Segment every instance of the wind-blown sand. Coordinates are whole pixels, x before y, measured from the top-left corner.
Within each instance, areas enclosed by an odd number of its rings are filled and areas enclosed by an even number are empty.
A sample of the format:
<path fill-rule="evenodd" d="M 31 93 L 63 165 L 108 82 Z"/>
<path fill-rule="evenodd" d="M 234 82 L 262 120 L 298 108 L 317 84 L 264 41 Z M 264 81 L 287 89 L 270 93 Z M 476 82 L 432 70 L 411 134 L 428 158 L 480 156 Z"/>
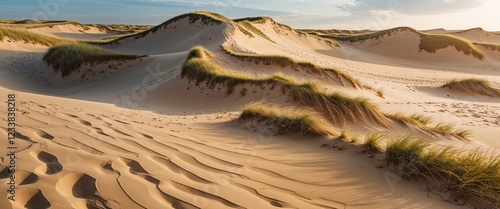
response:
<path fill-rule="evenodd" d="M 215 61 L 227 69 L 252 74 L 271 74 L 281 72 L 300 81 L 319 80 L 329 89 L 368 98 L 387 112 L 421 113 L 441 122 L 450 122 L 461 128 L 471 129 L 471 142 L 455 139 L 439 139 L 432 142 L 467 149 L 477 148 L 493 150 L 500 147 L 500 99 L 459 93 L 437 87 L 452 78 L 473 77 L 486 79 L 500 87 L 499 59 L 490 54 L 482 61 L 459 52 L 450 47 L 433 53 L 419 52 L 416 37 L 410 32 L 402 31 L 392 36 L 360 43 L 341 43 L 339 48 L 322 40 L 277 25 L 270 21 L 253 25 L 269 37 L 272 42 L 254 34 L 253 38 L 237 30 L 231 23 L 204 24 L 199 20 L 191 23 L 186 17 L 142 38 L 131 37 L 104 47 L 117 52 L 151 55 L 140 60 L 84 66 L 81 71 L 64 78 L 54 73 L 41 59 L 47 47 L 6 40 L 0 43 L 0 118 L 5 121 L 7 116 L 7 94 L 14 92 L 17 96 L 18 149 L 16 202 L 0 198 L 1 208 L 281 208 L 472 208 L 467 204 L 461 206 L 445 201 L 446 195 L 429 191 L 425 183 L 404 180 L 387 167 L 385 160 L 362 153 L 362 148 L 347 142 L 321 137 L 275 136 L 263 127 L 246 126 L 234 121 L 244 105 L 263 98 L 284 103 L 290 101 L 278 89 L 266 91 L 256 86 L 236 87 L 249 89 L 246 97 L 236 93 L 226 96 L 223 89 L 210 89 L 202 84 L 198 86 L 180 77 L 181 67 L 191 47 L 202 44 L 216 55 Z M 385 99 L 369 91 L 350 88 L 306 72 L 298 72 L 288 67 L 272 66 L 242 61 L 227 54 L 220 47 L 223 43 L 242 53 L 283 55 L 327 67 L 336 67 L 376 89 L 383 89 Z M 98 39 L 99 31 L 87 31 L 88 36 L 72 35 L 73 28 L 33 29 L 38 33 L 81 39 Z M 0 140 L 0 155 L 4 161 L 0 168 L 0 184 L 8 182 L 6 150 L 8 140 Z M 0 138 L 7 138 L 7 128 L 4 122 L 0 127 Z M 7 197 L 7 190 L 1 189 L 0 196 Z"/>

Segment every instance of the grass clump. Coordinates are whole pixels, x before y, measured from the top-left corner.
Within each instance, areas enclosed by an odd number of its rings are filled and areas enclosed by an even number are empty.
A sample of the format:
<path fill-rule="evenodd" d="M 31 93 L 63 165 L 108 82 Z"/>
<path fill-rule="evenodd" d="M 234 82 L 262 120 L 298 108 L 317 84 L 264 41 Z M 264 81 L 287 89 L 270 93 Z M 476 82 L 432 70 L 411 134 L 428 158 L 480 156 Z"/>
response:
<path fill-rule="evenodd" d="M 346 82 L 356 88 L 363 88 L 359 81 L 355 79 L 349 75 L 340 71 L 336 69 L 330 68 L 324 68 L 308 62 L 303 62 L 297 61 L 289 57 L 277 55 L 267 55 L 245 54 L 236 52 L 228 46 L 222 45 L 221 47 L 223 51 L 232 56 L 240 59 L 244 61 L 259 63 L 262 63 L 266 65 L 279 65 L 283 67 L 287 66 L 291 66 L 292 68 L 296 68 L 308 70 L 314 73 L 329 76 L 326 72 L 333 72 L 338 79 L 344 86 Z"/>
<path fill-rule="evenodd" d="M 136 33 L 148 30 L 152 28 L 153 28 L 153 26 L 147 25 L 135 25 L 115 24 L 91 24 L 87 26 L 89 26 L 96 27 L 102 30 L 109 31 L 115 31 L 121 33 Z"/>
<path fill-rule="evenodd" d="M 148 55 L 129 55 L 116 53 L 102 48 L 98 46 L 87 44 L 80 43 L 76 44 L 62 45 L 50 48 L 46 54 L 44 55 L 43 60 L 57 72 L 61 72 L 63 78 L 78 70 L 82 65 L 87 64 L 95 64 L 115 60 L 126 60 L 137 59 L 142 57 L 146 57 Z"/>
<path fill-rule="evenodd" d="M 420 127 L 424 127 L 431 123 L 431 119 L 430 117 L 419 114 L 415 114 L 408 116 L 402 113 L 397 113 L 395 114 L 387 114 L 386 116 L 391 119 L 402 124 L 407 126 L 412 125 L 413 125 Z"/>
<path fill-rule="evenodd" d="M 250 22 L 256 24 L 263 24 L 267 22 L 265 21 L 272 20 L 270 17 L 260 16 L 262 17 L 250 17 L 244 18 L 234 19 L 234 21 L 239 23 L 242 22 L 246 22 L 244 21 Z"/>
<path fill-rule="evenodd" d="M 281 85 L 292 85 L 296 83 L 293 79 L 287 78 L 279 74 L 269 77 L 254 77 L 241 73 L 233 73 L 228 71 L 212 61 L 204 58 L 193 57 L 193 58 L 186 60 L 182 67 L 181 76 L 182 78 L 186 78 L 190 81 L 195 81 L 197 86 L 204 81 L 210 88 L 214 88 L 217 84 L 221 84 L 226 85 L 227 89 L 226 95 L 231 94 L 234 90 L 235 86 L 245 84 L 256 85 L 260 86 L 264 84 Z"/>
<path fill-rule="evenodd" d="M 500 208 L 500 161 L 499 157 L 494 157 L 478 150 L 467 151 L 465 152 L 454 149 L 450 147 L 435 148 L 431 148 L 429 144 L 421 139 L 415 139 L 409 136 L 388 143 L 386 150 L 386 158 L 388 163 L 396 166 L 399 173 L 408 178 L 414 178 L 425 179 L 440 189 L 446 190 L 451 193 L 452 200 L 456 202 L 465 200 L 477 208 Z"/>
<path fill-rule="evenodd" d="M 247 29 L 252 32 L 260 36 L 265 39 L 270 41 L 274 43 L 274 41 L 272 40 L 265 34 L 260 30 L 254 26 L 248 21 L 237 22 L 239 24 Z"/>
<path fill-rule="evenodd" d="M 489 81 L 482 79 L 470 78 L 468 79 L 454 79 L 441 86 L 442 88 L 446 88 L 467 93 L 483 95 L 493 97 L 500 97 L 500 89 L 495 88 Z"/>
<path fill-rule="evenodd" d="M 66 40 L 34 33 L 33 33 L 23 29 L 16 29 L 10 28 L 0 27 L 0 41 L 2 41 L 7 37 L 14 41 L 22 41 L 35 44 L 40 44 L 46 46 L 53 46 L 62 44 L 67 43 L 72 43 L 75 41 Z"/>
<path fill-rule="evenodd" d="M 496 44 L 482 43 L 473 43 L 476 45 L 482 46 L 487 49 L 493 51 L 500 51 L 500 45 Z"/>
<path fill-rule="evenodd" d="M 481 60 L 485 58 L 484 53 L 476 48 L 471 42 L 451 35 L 437 34 L 423 34 L 422 32 L 421 36 L 420 45 L 419 44 L 420 49 L 430 53 L 435 53 L 437 50 L 446 48 L 452 46 L 458 51 L 463 53 L 466 55 L 470 55 Z"/>
<path fill-rule="evenodd" d="M 395 114 L 386 114 L 386 117 L 403 125 L 410 127 L 416 127 L 424 131 L 434 134 L 438 134 L 446 136 L 452 136 L 464 139 L 467 139 L 471 135 L 468 130 L 456 129 L 452 124 L 438 123 L 435 125 L 431 125 L 432 121 L 430 117 L 419 114 L 407 115 L 400 113 Z"/>
<path fill-rule="evenodd" d="M 390 127 L 389 121 L 378 108 L 378 107 L 366 99 L 358 97 L 354 98 L 338 93 L 326 93 L 318 89 L 317 85 L 310 85 L 304 85 L 297 87 L 291 88 L 290 93 L 294 100 L 312 107 L 316 110 L 322 113 L 335 124 L 342 125 L 346 123 L 352 123 L 356 122 L 371 123 L 380 125 L 384 127 Z"/>
<path fill-rule="evenodd" d="M 430 132 L 439 133 L 443 135 L 449 136 L 453 136 L 466 139 L 467 138 L 471 136 L 470 131 L 461 129 L 455 129 L 453 125 L 451 124 L 439 123 L 434 126 L 430 126 L 425 130 L 428 130 Z"/>
<path fill-rule="evenodd" d="M 384 150 L 383 149 L 381 145 L 381 141 L 385 138 L 385 136 L 379 133 L 369 133 L 365 138 L 364 146 L 365 146 L 367 151 L 372 153 L 376 152 L 380 152 Z"/>
<path fill-rule="evenodd" d="M 328 136 L 332 136 L 335 132 L 327 121 L 315 112 L 309 109 L 300 108 L 284 107 L 273 104 L 258 102 L 245 106 L 239 118 L 243 120 L 255 119 L 260 122 L 264 122 L 268 125 L 271 125 L 277 128 L 277 134 L 297 134 L 305 136 L 319 135 Z"/>

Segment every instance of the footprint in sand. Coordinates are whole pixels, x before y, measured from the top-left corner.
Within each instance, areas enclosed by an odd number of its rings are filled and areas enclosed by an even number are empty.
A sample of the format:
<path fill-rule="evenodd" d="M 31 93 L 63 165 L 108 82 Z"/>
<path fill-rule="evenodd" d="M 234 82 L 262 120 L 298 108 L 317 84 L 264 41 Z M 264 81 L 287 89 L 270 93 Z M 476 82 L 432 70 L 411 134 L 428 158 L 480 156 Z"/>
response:
<path fill-rule="evenodd" d="M 36 156 L 40 161 L 44 163 L 44 164 L 36 168 L 34 171 L 38 173 L 51 175 L 59 172 L 62 171 L 63 166 L 59 163 L 58 158 L 53 155 L 49 153 L 43 151 L 39 153 Z"/>
<path fill-rule="evenodd" d="M 35 134 L 36 135 L 42 138 L 50 140 L 53 140 L 54 138 L 53 136 L 41 130 L 38 130 L 34 132 Z"/>
<path fill-rule="evenodd" d="M 93 125 L 89 122 L 85 120 L 79 119 L 77 119 L 77 122 L 84 125 L 88 126 L 92 126 Z"/>
<path fill-rule="evenodd" d="M 41 190 L 37 188 L 29 187 L 22 187 L 17 190 L 16 191 L 16 201 L 11 202 L 14 203 L 12 204 L 22 207 L 20 208 L 37 209 L 43 209 L 51 207 L 50 203 L 43 194 Z"/>
<path fill-rule="evenodd" d="M 63 114 L 73 118 L 80 118 L 78 116 L 70 114 L 64 113 Z"/>

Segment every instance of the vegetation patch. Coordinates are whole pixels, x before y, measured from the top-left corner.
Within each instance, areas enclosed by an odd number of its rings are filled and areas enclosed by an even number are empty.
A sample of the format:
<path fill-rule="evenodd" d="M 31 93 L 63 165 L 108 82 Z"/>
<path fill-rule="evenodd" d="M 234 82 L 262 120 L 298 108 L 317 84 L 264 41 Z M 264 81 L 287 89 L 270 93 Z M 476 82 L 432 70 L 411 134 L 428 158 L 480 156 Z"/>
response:
<path fill-rule="evenodd" d="M 145 31 L 150 29 L 154 27 L 153 26 L 147 25 L 134 25 L 114 24 L 91 24 L 87 26 L 91 26 L 96 27 L 102 30 L 109 31 L 115 31 L 121 33 L 137 33 Z"/>
<path fill-rule="evenodd" d="M 305 136 L 317 135 L 330 136 L 335 134 L 331 124 L 318 114 L 312 110 L 303 108 L 285 107 L 273 104 L 258 102 L 245 106 L 239 118 L 242 120 L 256 120 L 267 125 L 270 125 L 276 128 L 276 133 L 281 134 L 297 134 Z"/>
<path fill-rule="evenodd" d="M 294 100 L 302 103 L 323 114 L 327 119 L 335 124 L 353 123 L 362 122 L 371 122 L 386 127 L 390 126 L 387 119 L 378 108 L 367 100 L 362 98 L 351 98 L 338 93 L 326 93 L 321 91 L 316 83 L 307 83 L 299 84 L 294 80 L 278 74 L 269 77 L 265 76 L 251 76 L 241 73 L 233 73 L 221 67 L 213 61 L 207 58 L 206 53 L 201 53 L 201 51 L 207 51 L 197 46 L 189 55 L 190 59 L 186 60 L 182 68 L 181 76 L 186 78 L 190 81 L 195 81 L 198 86 L 201 82 L 205 82 L 210 88 L 214 88 L 218 84 L 226 85 L 228 89 L 226 94 L 232 94 L 236 85 L 248 84 L 261 86 L 264 84 L 272 85 L 272 89 L 276 86 L 281 86 L 284 93 L 288 93 Z"/>
<path fill-rule="evenodd" d="M 101 63 L 109 61 L 118 60 L 130 60 L 137 59 L 142 57 L 146 57 L 148 55 L 131 55 L 121 54 L 107 50 L 98 46 L 87 44 L 80 43 L 76 44 L 62 45 L 50 48 L 43 58 L 46 63 L 53 68 L 55 72 L 61 72 L 63 78 L 78 70 L 82 65 L 87 64 L 94 64 Z"/>
<path fill-rule="evenodd" d="M 410 136 L 406 136 L 399 139 L 389 142 L 386 148 L 386 159 L 388 163 L 396 166 L 397 172 L 407 178 L 414 179 L 425 179 L 438 189 L 451 193 L 451 197 L 450 201 L 458 202 L 465 201 L 473 205 L 477 208 L 500 208 L 500 159 L 478 150 L 468 151 L 463 151 L 448 147 L 435 148 L 430 146 L 427 142 L 421 139 L 416 139 Z"/>
<path fill-rule="evenodd" d="M 436 34 L 432 34 L 434 35 L 420 33 L 421 38 L 419 47 L 420 49 L 430 53 L 435 53 L 437 50 L 446 48 L 452 46 L 458 51 L 463 53 L 466 55 L 470 55 L 481 60 L 485 58 L 485 56 L 483 52 L 479 50 L 469 41 L 450 35 Z"/>
<path fill-rule="evenodd" d="M 258 63 L 256 64 L 262 63 L 266 65 L 278 65 L 283 67 L 288 66 L 297 69 L 305 69 L 317 74 L 328 76 L 330 75 L 326 74 L 331 71 L 344 86 L 346 83 L 351 85 L 356 88 L 362 88 L 358 80 L 355 79 L 347 74 L 340 71 L 336 69 L 330 68 L 325 68 L 321 67 L 309 62 L 305 62 L 297 61 L 289 57 L 277 55 L 268 55 L 246 54 L 236 52 L 232 49 L 226 45 L 222 45 L 221 47 L 223 51 L 232 56 L 240 59 L 244 61 L 253 62 Z"/>
<path fill-rule="evenodd" d="M 325 115 L 329 120 L 338 125 L 342 125 L 348 123 L 370 123 L 380 125 L 384 127 L 390 127 L 389 121 L 379 109 L 378 107 L 366 99 L 358 97 L 354 98 L 338 93 L 327 93 L 319 90 L 319 88 L 313 83 L 307 83 L 297 87 L 290 88 L 290 93 L 294 100 L 298 101 L 311 107 Z"/>
<path fill-rule="evenodd" d="M 494 51 L 500 51 L 500 45 L 495 44 L 481 43 L 473 43 L 476 45 L 481 46 L 489 50 Z"/>
<path fill-rule="evenodd" d="M 238 23 L 250 31 L 260 36 L 265 39 L 274 43 L 274 41 L 272 40 L 265 34 L 260 30 L 254 26 L 250 22 L 246 21 L 243 21 Z"/>
<path fill-rule="evenodd" d="M 414 114 L 409 116 L 401 113 L 395 114 L 386 114 L 386 117 L 391 119 L 399 123 L 408 127 L 416 127 L 422 130 L 432 134 L 438 134 L 443 135 L 448 137 L 451 136 L 459 138 L 466 139 L 470 136 L 470 131 L 461 129 L 456 129 L 452 124 L 438 123 L 434 125 L 431 125 L 432 121 L 430 117 L 418 114 Z"/>
<path fill-rule="evenodd" d="M 265 22 L 269 20 L 271 21 L 273 20 L 269 17 L 263 16 L 259 16 L 261 17 L 250 17 L 244 18 L 234 19 L 234 21 L 239 23 L 241 22 L 245 22 L 245 21 L 257 24 L 262 24 L 267 23 Z"/>
<path fill-rule="evenodd" d="M 43 35 L 34 33 L 28 31 L 23 29 L 19 29 L 0 27 L 0 41 L 2 41 L 7 37 L 14 41 L 23 41 L 29 43 L 36 44 L 40 44 L 46 46 L 53 46 L 62 44 L 67 43 L 76 43 L 73 41 L 67 40 Z"/>
<path fill-rule="evenodd" d="M 493 97 L 500 97 L 500 89 L 495 88 L 489 81 L 482 79 L 471 78 L 467 79 L 456 79 L 449 81 L 441 87 L 443 88 L 447 88 L 452 90 L 464 92 L 466 93 L 482 95 Z"/>
<path fill-rule="evenodd" d="M 382 148 L 381 142 L 385 137 L 385 136 L 379 133 L 371 133 L 367 135 L 365 139 L 364 146 L 366 147 L 366 151 L 372 153 L 382 152 L 383 150 L 383 146 Z"/>

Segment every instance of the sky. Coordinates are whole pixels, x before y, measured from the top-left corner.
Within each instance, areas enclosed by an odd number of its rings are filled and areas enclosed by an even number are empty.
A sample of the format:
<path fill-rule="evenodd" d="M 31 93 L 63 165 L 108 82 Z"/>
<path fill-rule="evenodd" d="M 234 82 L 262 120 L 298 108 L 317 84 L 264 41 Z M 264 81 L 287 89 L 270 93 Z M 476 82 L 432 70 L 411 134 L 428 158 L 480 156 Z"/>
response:
<path fill-rule="evenodd" d="M 213 1 L 203 0 L 0 0 L 0 19 L 34 19 L 71 20 L 83 23 L 111 23 L 157 25 L 175 16 L 192 11 L 204 10 L 219 13 L 231 18 L 236 18 L 258 16 L 268 16 L 279 22 L 301 29 L 367 29 L 378 30 L 401 26 L 407 26 L 419 29 L 432 29 L 436 28 L 455 29 L 465 29 L 479 27 L 491 31 L 500 31 L 500 11 L 500 0 L 217 0 Z"/>

